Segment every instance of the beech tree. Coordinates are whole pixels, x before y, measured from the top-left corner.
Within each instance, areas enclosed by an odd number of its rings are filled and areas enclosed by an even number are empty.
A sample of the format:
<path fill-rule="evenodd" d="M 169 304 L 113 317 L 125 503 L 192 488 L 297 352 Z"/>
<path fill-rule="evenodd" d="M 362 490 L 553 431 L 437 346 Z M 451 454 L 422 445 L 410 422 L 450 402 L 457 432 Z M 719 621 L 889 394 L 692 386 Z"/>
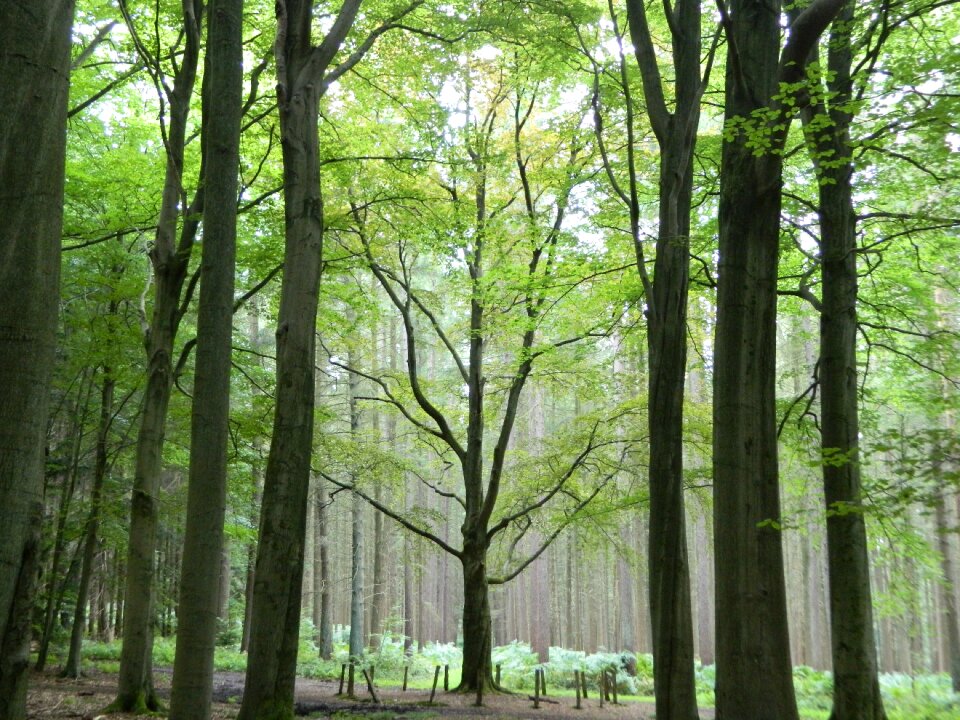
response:
<path fill-rule="evenodd" d="M 171 693 L 170 718 L 209 719 L 213 679 L 213 649 L 218 626 L 225 506 L 227 490 L 227 450 L 229 427 L 232 325 L 234 302 L 238 172 L 243 79 L 242 30 L 243 0 L 211 0 L 203 100 L 203 151 L 206 171 L 200 289 L 191 426 L 190 470 L 180 596 L 178 606 L 177 644 Z"/>
<path fill-rule="evenodd" d="M 630 215 L 638 269 L 644 287 L 647 309 L 648 393 L 650 523 L 649 538 L 650 606 L 658 717 L 685 720 L 697 717 L 691 604 L 684 501 L 683 457 L 684 385 L 687 366 L 687 306 L 694 157 L 702 97 L 707 86 L 715 46 L 710 49 L 705 72 L 701 77 L 701 8 L 699 0 L 679 0 L 674 8 L 663 5 L 671 35 L 675 105 L 669 109 L 643 0 L 627 0 L 630 33 L 643 84 L 647 114 L 660 149 L 658 201 L 659 213 L 653 276 L 648 275 L 645 243 L 639 228 L 639 211 L 632 154 L 630 158 Z"/>
<path fill-rule="evenodd" d="M 553 145 L 535 135 L 539 97 L 553 92 L 527 56 L 466 65 L 461 77 L 466 124 L 448 151 L 454 172 L 435 171 L 426 186 L 402 189 L 383 186 L 384 197 L 422 197 L 447 224 L 434 228 L 427 257 L 409 253 L 410 239 L 396 227 L 395 211 L 408 219 L 404 226 L 415 234 L 417 210 L 378 201 L 377 190 L 367 202 L 350 197 L 352 225 L 342 235 L 353 236 L 356 246 L 402 324 L 406 367 L 395 376 L 332 359 L 333 363 L 374 383 L 377 392 L 365 400 L 382 403 L 400 415 L 446 463 L 458 469 L 457 489 L 448 489 L 424 477 L 425 486 L 457 504 L 463 515 L 459 547 L 444 539 L 443 533 L 376 499 L 370 492 L 325 473 L 331 482 L 351 489 L 412 532 L 426 538 L 461 563 L 463 589 L 463 669 L 459 689 L 467 692 L 492 683 L 490 586 L 508 582 L 527 568 L 617 473 L 598 458 L 618 441 L 608 436 L 613 418 L 596 419 L 597 427 L 583 432 L 567 456 L 554 457 L 529 493 L 520 493 L 511 454 L 520 402 L 537 366 L 559 362 L 561 351 L 609 334 L 622 315 L 566 324 L 558 307 L 576 287 L 592 287 L 600 276 L 621 274 L 623 267 L 593 267 L 588 254 L 579 260 L 565 223 L 573 194 L 588 172 L 578 117 L 562 120 Z M 491 568 L 491 550 L 500 540 L 513 549 L 532 526 L 530 515 L 555 500 L 563 515 L 523 557 L 512 558 L 499 576 Z M 433 385 L 424 368 L 423 353 L 435 345 L 462 391 L 451 397 Z M 442 267 L 453 296 L 440 309 L 432 301 L 438 291 L 423 284 L 426 278 L 417 271 L 425 264 Z M 515 166 L 509 176 L 493 162 L 500 152 L 509 152 Z M 559 193 L 548 194 L 540 178 L 561 178 Z M 589 467 L 599 476 L 595 482 L 574 480 Z M 428 199 L 434 186 L 444 194 L 443 204 Z M 521 198 L 521 210 L 511 213 L 512 197 Z M 599 290 L 597 303 L 608 298 Z M 498 122 L 505 112 L 509 123 Z"/>
<path fill-rule="evenodd" d="M 853 203 L 853 161 L 850 137 L 851 111 L 854 90 L 852 74 L 854 2 L 845 2 L 833 23 L 827 42 L 827 76 L 813 96 L 818 99 L 803 112 L 811 155 L 817 171 L 819 194 L 818 212 L 822 285 L 819 370 L 824 491 L 826 510 L 832 657 L 835 682 L 832 720 L 886 720 L 879 686 L 867 538 L 860 474 L 857 350 L 857 313 L 858 279 L 856 214 Z"/>
<path fill-rule="evenodd" d="M 714 523 L 716 554 L 717 669 L 716 690 L 717 717 L 723 720 L 758 717 L 794 720 L 798 717 L 791 667 L 780 526 L 780 498 L 775 397 L 777 280 L 784 143 L 792 118 L 797 90 L 812 48 L 842 6 L 844 0 L 815 0 L 792 20 L 787 41 L 781 53 L 780 3 L 734 0 L 722 9 L 727 45 L 725 92 L 725 128 L 720 177 L 718 293 L 714 364 Z"/>
<path fill-rule="evenodd" d="M 34 3 L 4 3 L 0 8 L 0 165 L 0 329 L 0 388 L 5 400 L 0 406 L 0 651 L 0 717 L 18 720 L 26 716 L 26 687 L 34 588 L 39 560 L 45 440 L 51 375 L 53 370 L 57 320 L 71 30 L 74 7 L 72 0 L 40 0 Z"/>
<path fill-rule="evenodd" d="M 378 37 L 421 3 L 402 6 L 392 17 L 372 31 L 338 65 L 333 62 L 356 21 L 362 0 L 345 0 L 319 46 L 312 43 L 313 0 L 281 0 L 276 4 L 277 30 L 275 48 L 282 150 L 284 207 L 284 266 L 277 334 L 277 394 L 272 438 L 265 474 L 257 560 L 251 610 L 249 656 L 240 720 L 271 717 L 292 707 L 299 631 L 307 504 L 313 436 L 315 335 L 324 228 L 320 175 L 318 130 L 320 101 L 331 84 L 359 62 Z"/>
<path fill-rule="evenodd" d="M 167 156 L 159 215 L 150 257 L 154 278 L 153 308 L 150 321 L 143 319 L 147 374 L 143 414 L 137 440 L 136 466 L 131 506 L 124 607 L 125 613 L 117 699 L 111 707 L 119 711 L 157 710 L 160 706 L 152 682 L 152 658 L 155 556 L 157 544 L 158 505 L 166 420 L 174 378 L 173 356 L 175 339 L 189 301 L 182 301 L 190 258 L 203 206 L 202 176 L 188 204 L 185 157 L 189 118 L 199 62 L 204 4 L 201 0 L 190 0 L 182 4 L 182 56 L 174 66 L 172 87 L 168 83 L 162 63 L 142 40 L 125 0 L 119 5 L 141 57 L 166 104 L 168 117 L 163 145 Z M 189 297 L 195 285 L 187 285 Z"/>

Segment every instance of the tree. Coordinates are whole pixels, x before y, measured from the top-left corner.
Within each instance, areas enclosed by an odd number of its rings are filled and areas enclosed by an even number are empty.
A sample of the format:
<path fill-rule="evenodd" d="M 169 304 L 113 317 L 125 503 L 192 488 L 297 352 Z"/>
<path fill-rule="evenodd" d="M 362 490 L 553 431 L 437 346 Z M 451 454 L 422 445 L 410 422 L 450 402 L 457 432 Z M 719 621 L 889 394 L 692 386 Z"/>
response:
<path fill-rule="evenodd" d="M 213 678 L 214 642 L 218 626 L 221 566 L 223 551 L 223 531 L 227 486 L 227 449 L 229 430 L 231 354 L 237 220 L 237 195 L 243 78 L 242 31 L 243 0 L 211 0 L 203 107 L 203 149 L 205 166 L 202 256 L 193 403 L 192 407 L 190 469 L 175 661 L 169 717 L 209 719 Z"/>
<path fill-rule="evenodd" d="M 315 335 L 324 227 L 318 140 L 319 103 L 330 84 L 357 64 L 379 36 L 420 3 L 404 6 L 391 19 L 372 31 L 344 61 L 334 67 L 333 61 L 354 24 L 362 0 L 345 0 L 319 46 L 312 43 L 312 0 L 280 0 L 275 4 L 278 23 L 275 46 L 283 164 L 284 220 L 284 268 L 277 333 L 277 388 L 273 432 L 265 475 L 258 550 L 250 625 L 250 640 L 244 698 L 239 717 L 248 720 L 292 714 L 303 570 L 307 501 L 314 420 Z"/>
<path fill-rule="evenodd" d="M 650 458 L 649 467 L 649 573 L 657 717 L 679 720 L 697 718 L 688 552 L 686 545 L 683 464 L 684 383 L 687 365 L 687 300 L 689 280 L 689 243 L 693 186 L 693 165 L 701 99 L 707 84 L 715 46 L 710 49 L 705 77 L 701 78 L 701 12 L 699 0 L 679 0 L 673 10 L 665 4 L 673 51 L 675 108 L 669 110 L 643 0 L 627 0 L 627 10 L 631 36 L 643 84 L 647 113 L 660 149 L 658 202 L 659 214 L 653 277 L 648 276 L 643 238 L 639 226 L 639 209 L 635 180 L 631 177 L 629 203 L 638 270 L 644 286 L 647 309 L 647 330 Z M 633 148 L 628 149 L 633 177 Z"/>
<path fill-rule="evenodd" d="M 798 718 L 792 679 L 780 528 L 779 480 L 775 404 L 776 312 L 783 160 L 782 151 L 792 117 L 797 88 L 811 50 L 842 5 L 842 0 L 815 0 L 793 19 L 787 42 L 780 53 L 780 3 L 735 0 L 722 10 L 728 49 L 725 88 L 726 127 L 721 160 L 719 267 L 714 367 L 714 518 L 716 553 L 717 674 L 716 687 L 717 717 L 721 720 L 765 717 L 789 720 Z"/>
<path fill-rule="evenodd" d="M 365 174 L 369 202 L 350 197 L 352 221 L 348 235 L 359 243 L 347 249 L 362 256 L 402 323 L 406 368 L 396 375 L 349 366 L 332 358 L 333 364 L 375 383 L 377 394 L 364 400 L 383 403 L 404 418 L 445 467 L 457 470 L 456 488 L 422 477 L 422 484 L 458 506 L 463 518 L 459 547 L 426 523 L 385 505 L 363 489 L 328 475 L 329 481 L 355 491 L 376 508 L 460 561 L 464 596 L 462 692 L 492 686 L 490 586 L 510 581 L 528 567 L 616 474 L 617 458 L 606 458 L 597 450 L 617 445 L 608 427 L 620 414 L 605 406 L 561 448 L 529 470 L 529 487 L 520 482 L 524 468 L 509 461 L 521 452 L 511 452 L 521 400 L 535 367 L 574 362 L 589 338 L 606 337 L 619 321 L 625 298 L 615 291 L 613 299 L 596 287 L 602 275 L 619 275 L 623 267 L 606 267 L 577 245 L 564 226 L 572 195 L 586 174 L 579 110 L 539 137 L 535 132 L 538 99 L 554 91 L 528 56 L 463 68 L 462 82 L 466 124 L 448 146 L 450 171 L 439 169 L 427 176 L 427 187 L 379 187 Z M 537 534 L 531 517 L 554 499 L 558 517 L 524 558 L 512 557 L 526 533 Z M 423 366 L 435 347 L 450 367 L 449 378 L 439 383 Z M 564 303 L 576 289 L 581 303 L 589 296 L 595 299 L 597 316 L 584 318 Z M 510 549 L 502 574 L 494 574 L 492 549 L 500 542 Z M 417 208 L 422 197 L 436 220 L 425 228 Z M 413 208 L 376 199 L 413 197 Z M 507 152 L 515 165 L 509 172 L 495 162 Z M 416 236 L 423 241 L 421 253 L 408 252 Z M 442 203 L 430 198 L 434 186 L 443 191 Z M 521 199 L 521 209 L 508 213 L 513 198 Z M 508 124 L 497 120 L 507 110 Z"/>
<path fill-rule="evenodd" d="M 108 435 L 113 417 L 113 398 L 116 382 L 110 367 L 105 365 L 101 369 L 100 410 L 96 445 L 93 486 L 90 497 L 90 511 L 85 523 L 82 544 L 82 562 L 80 578 L 76 601 L 68 657 L 62 673 L 66 677 L 79 678 L 81 674 L 81 648 L 92 572 L 99 536 L 99 529 L 102 513 L 104 485 L 108 469 Z M 114 299 L 110 304 L 109 314 L 116 314 L 117 303 Z"/>
<path fill-rule="evenodd" d="M 183 54 L 174 66 L 173 87 L 168 86 L 160 61 L 141 40 L 125 0 L 120 6 L 140 54 L 168 108 L 165 142 L 166 163 L 159 215 L 150 259 L 155 279 L 151 322 L 143 318 L 147 376 L 143 413 L 137 440 L 135 475 L 132 495 L 124 606 L 125 616 L 117 698 L 110 709 L 120 711 L 158 710 L 159 706 L 152 680 L 152 663 L 154 579 L 162 455 L 168 408 L 174 379 L 173 357 L 174 343 L 187 303 L 180 304 L 203 203 L 202 179 L 190 203 L 182 202 L 187 191 L 185 157 L 189 116 L 198 67 L 204 6 L 203 0 L 190 0 L 182 4 Z"/>
<path fill-rule="evenodd" d="M 0 8 L 0 165 L 0 216 L 4 217 L 0 233 L 0 390 L 5 398 L 0 409 L 0 717 L 18 720 L 25 717 L 26 686 L 34 587 L 38 565 L 44 467 L 44 451 L 51 375 L 54 361 L 63 203 L 66 127 L 71 31 L 74 7 L 72 0 L 41 0 L 32 4 L 4 3 Z"/>
<path fill-rule="evenodd" d="M 827 48 L 827 77 L 812 106 L 804 112 L 809 145 L 819 180 L 818 211 L 822 281 L 819 372 L 824 491 L 826 510 L 831 636 L 834 682 L 832 720 L 886 720 L 879 684 L 870 583 L 870 568 L 860 473 L 857 350 L 857 307 L 858 285 L 856 214 L 853 203 L 853 161 L 850 137 L 852 88 L 852 58 L 853 2 L 845 2 L 832 27 Z"/>

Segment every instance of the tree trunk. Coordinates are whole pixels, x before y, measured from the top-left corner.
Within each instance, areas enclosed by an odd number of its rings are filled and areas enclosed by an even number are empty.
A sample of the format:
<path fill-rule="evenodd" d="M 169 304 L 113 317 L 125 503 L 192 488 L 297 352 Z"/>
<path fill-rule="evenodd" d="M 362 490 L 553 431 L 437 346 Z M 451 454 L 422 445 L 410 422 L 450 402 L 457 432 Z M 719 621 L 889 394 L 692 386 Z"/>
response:
<path fill-rule="evenodd" d="M 828 132 L 821 129 L 809 133 L 814 162 L 823 175 L 819 185 L 819 220 L 821 237 L 822 305 L 820 317 L 820 351 L 821 427 L 829 583 L 829 599 L 834 683 L 832 720 L 883 720 L 885 716 L 879 685 L 870 585 L 870 572 L 865 522 L 861 500 L 857 365 L 857 305 L 856 219 L 852 198 L 852 176 L 851 147 L 849 142 L 852 55 L 850 32 L 854 4 L 848 0 L 831 33 L 828 55 L 830 102 Z M 813 110 L 826 114 L 823 104 Z M 820 163 L 827 153 L 830 162 Z"/>
<path fill-rule="evenodd" d="M 490 641 L 491 635 L 491 621 L 486 566 L 487 541 L 485 528 L 475 530 L 464 523 L 464 543 L 461 558 L 464 594 L 463 621 L 463 656 L 462 677 L 459 689 L 463 691 L 476 691 L 480 683 L 489 688 L 493 685 Z"/>
<path fill-rule="evenodd" d="M 271 444 L 266 470 L 260 525 L 261 533 L 255 576 L 245 690 L 238 720 L 255 720 L 292 715 L 299 630 L 307 503 L 314 422 L 315 388 L 315 335 L 322 252 L 323 222 L 318 139 L 319 103 L 323 86 L 323 75 L 351 26 L 359 8 L 359 0 L 346 0 L 321 45 L 315 49 L 310 42 L 312 9 L 310 0 L 280 0 L 276 3 L 278 30 L 275 50 L 278 61 L 278 106 L 280 118 L 284 187 L 285 227 L 284 273 L 278 318 L 276 403 Z"/>
<path fill-rule="evenodd" d="M 714 366 L 714 508 L 717 635 L 716 708 L 718 720 L 798 720 L 792 677 L 781 538 L 775 402 L 777 281 L 782 159 L 772 154 L 756 155 L 743 131 L 723 142 L 719 218 L 719 277 Z M 780 34 L 779 5 L 753 0 L 734 0 L 730 6 L 726 92 L 727 122 L 765 108 L 777 90 Z"/>
<path fill-rule="evenodd" d="M 936 526 L 942 569 L 945 581 L 940 589 L 942 601 L 942 618 L 946 627 L 944 634 L 946 640 L 948 667 L 954 693 L 960 693 L 960 622 L 954 584 L 955 580 L 954 555 L 951 539 L 951 525 L 948 518 L 947 503 L 948 497 L 945 488 L 946 481 L 941 481 L 936 500 Z"/>
<path fill-rule="evenodd" d="M 319 566 L 315 580 L 319 580 L 318 596 L 315 595 L 315 603 L 319 597 L 319 612 L 316 626 L 319 634 L 318 641 L 320 657 L 327 660 L 332 657 L 333 649 L 332 624 L 332 604 L 330 580 L 330 566 L 327 525 L 325 480 L 318 478 L 317 499 L 315 505 L 315 515 L 316 549 L 319 560 Z"/>
<path fill-rule="evenodd" d="M 404 651 L 407 656 L 413 655 L 414 647 L 414 622 L 416 611 L 416 602 L 414 592 L 414 577 L 415 549 L 412 534 L 407 530 L 403 535 L 404 558 L 403 577 L 403 619 Z M 410 508 L 409 495 L 409 488 L 405 487 L 406 505 Z M 405 477 L 405 484 L 409 483 L 409 479 Z"/>
<path fill-rule="evenodd" d="M 73 2 L 69 0 L 42 0 L 31 3 L 3 3 L 0 7 L 0 175 L 0 343 L 0 531 L 0 717 L 15 720 L 25 717 L 27 670 L 29 660 L 30 626 L 39 557 L 48 398 L 56 338 L 60 248 L 62 226 L 66 122 Z"/>
<path fill-rule="evenodd" d="M 238 170 L 243 73 L 242 60 L 242 0 L 211 0 L 204 96 L 202 139 L 205 167 L 205 201 L 194 388 L 191 421 L 191 444 L 188 493 L 177 623 L 177 638 L 170 706 L 171 720 L 205 720 L 210 717 L 215 643 L 220 612 L 221 576 L 224 550 L 223 531 L 226 503 L 235 261 Z"/>
<path fill-rule="evenodd" d="M 659 190 L 659 223 L 652 285 L 647 279 L 639 225 L 637 200 L 632 196 L 631 218 L 639 272 L 648 292 L 649 417 L 649 545 L 650 611 L 653 639 L 655 693 L 658 719 L 664 720 L 692 720 L 697 717 L 692 614 L 683 489 L 683 408 L 687 339 L 686 317 L 689 276 L 689 242 L 694 150 L 699 114 L 700 92 L 700 0 L 680 0 L 671 22 L 675 71 L 676 109 L 668 113 L 643 3 L 637 0 L 628 3 L 628 17 L 647 102 L 647 110 L 660 147 Z"/>
<path fill-rule="evenodd" d="M 355 492 L 351 498 L 351 581 L 349 654 L 352 662 L 361 663 L 365 645 L 364 622 L 365 618 L 364 585 L 364 527 L 363 518 L 365 507 L 364 500 Z M 348 397 L 350 436 L 355 441 L 359 440 L 360 414 L 357 399 L 359 392 L 359 376 L 350 372 L 348 379 Z M 356 367 L 356 355 L 352 347 L 347 349 L 347 366 Z M 347 313 L 347 320 L 352 326 L 356 321 L 355 312 L 348 306 Z M 357 476 L 351 478 L 351 484 L 357 483 Z"/>
<path fill-rule="evenodd" d="M 155 559 L 157 537 L 161 465 L 167 413 L 173 379 L 172 356 L 180 316 L 179 305 L 197 221 L 191 217 L 201 210 L 202 192 L 198 191 L 192 208 L 183 208 L 184 218 L 179 247 L 175 239 L 184 189 L 182 185 L 187 124 L 198 64 L 202 0 L 183 3 L 186 48 L 169 97 L 169 117 L 166 141 L 166 165 L 159 220 L 151 256 L 155 286 L 152 319 L 146 335 L 147 379 L 136 452 L 134 484 L 132 494 L 125 594 L 125 621 L 118 679 L 118 697 L 109 710 L 132 712 L 160 709 L 152 679 L 152 661 Z"/>
<path fill-rule="evenodd" d="M 83 555 L 79 586 L 77 592 L 68 657 L 62 673 L 63 677 L 76 678 L 81 677 L 81 654 L 86 608 L 98 541 L 99 530 L 103 501 L 103 490 L 107 468 L 107 438 L 112 417 L 113 398 L 115 383 L 110 368 L 105 366 L 102 373 L 101 404 L 95 454 L 94 476 L 90 499 L 90 510 L 86 521 L 83 540 Z M 111 311 L 115 314 L 117 307 L 116 303 L 111 303 Z"/>
<path fill-rule="evenodd" d="M 382 643 L 386 610 L 385 552 L 386 552 L 384 532 L 384 518 L 381 512 L 374 510 L 373 557 L 373 573 L 371 607 L 370 624 L 370 643 L 376 643 L 375 647 L 379 647 Z M 375 489 L 375 499 L 379 502 L 383 501 L 382 485 L 378 483 Z M 388 443 L 387 447 L 392 447 L 392 443 Z"/>

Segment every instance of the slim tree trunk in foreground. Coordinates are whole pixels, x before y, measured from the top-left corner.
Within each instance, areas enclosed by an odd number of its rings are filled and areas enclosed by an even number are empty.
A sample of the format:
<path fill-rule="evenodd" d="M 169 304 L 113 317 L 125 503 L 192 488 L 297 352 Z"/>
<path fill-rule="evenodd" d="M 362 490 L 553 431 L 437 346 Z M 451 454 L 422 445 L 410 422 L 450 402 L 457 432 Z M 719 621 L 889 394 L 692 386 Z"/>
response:
<path fill-rule="evenodd" d="M 146 331 L 147 380 L 143 403 L 143 412 L 137 442 L 124 601 L 125 613 L 117 698 L 109 709 L 113 711 L 139 711 L 160 709 L 153 685 L 152 672 L 155 559 L 157 541 L 161 467 L 167 413 L 173 381 L 172 357 L 175 339 L 181 316 L 180 301 L 197 224 L 196 216 L 202 206 L 202 190 L 197 193 L 190 208 L 181 208 L 187 123 L 198 66 L 203 0 L 189 0 L 183 3 L 184 52 L 168 100 L 168 127 L 165 144 L 166 164 L 159 220 L 150 256 L 154 274 L 154 301 L 151 321 Z M 177 232 L 182 210 L 183 220 L 178 243 Z"/>
<path fill-rule="evenodd" d="M 271 445 L 266 468 L 250 627 L 250 639 L 244 696 L 238 719 L 249 720 L 292 716 L 300 617 L 307 504 L 314 420 L 315 332 L 322 251 L 323 225 L 318 136 L 319 101 L 332 75 L 328 71 L 359 10 L 361 0 L 345 0 L 320 46 L 311 45 L 312 0 L 278 0 L 275 5 L 278 25 L 275 45 L 284 183 L 285 229 L 284 271 L 278 320 L 276 404 Z"/>
<path fill-rule="evenodd" d="M 627 4 L 630 28 L 643 83 L 648 115 L 660 148 L 659 189 L 659 221 L 653 279 L 647 277 L 635 191 L 631 193 L 631 218 L 639 272 L 646 290 L 648 307 L 649 403 L 650 464 L 649 549 L 650 604 L 657 717 L 663 720 L 693 720 L 698 717 L 694 673 L 694 647 L 683 486 L 683 410 L 687 339 L 686 324 L 689 277 L 689 240 L 693 177 L 693 157 L 703 89 L 700 73 L 700 0 L 679 0 L 670 20 L 675 71 L 676 107 L 668 111 L 643 1 L 633 0 Z"/>
<path fill-rule="evenodd" d="M 54 361 L 62 224 L 67 105 L 73 0 L 39 0 L 0 4 L 0 219 L 0 412 L 0 718 L 18 720 L 24 717 L 31 616 L 39 554 L 45 441 L 50 380 Z"/>
<path fill-rule="evenodd" d="M 319 581 L 318 594 L 315 601 L 319 598 L 318 618 L 315 622 L 318 635 L 318 642 L 320 657 L 327 660 L 332 657 L 333 649 L 332 624 L 332 601 L 330 585 L 330 568 L 326 505 L 327 501 L 326 484 L 322 478 L 317 478 L 317 498 L 315 504 L 315 521 L 317 562 L 316 577 Z"/>
<path fill-rule="evenodd" d="M 364 502 L 359 495 L 353 494 L 351 498 L 351 581 L 349 655 L 352 662 L 361 663 L 365 644 L 364 622 L 365 618 L 364 592 L 365 588 L 363 526 Z M 348 398 L 350 431 L 351 437 L 357 439 L 360 425 L 360 417 L 357 396 L 359 392 L 359 379 L 356 374 L 350 373 L 348 381 Z M 353 350 L 347 349 L 348 365 L 355 366 Z M 348 308 L 347 314 L 348 322 L 354 323 L 356 319 L 353 310 Z"/>
<path fill-rule="evenodd" d="M 211 0 L 202 127 L 206 173 L 200 286 L 187 510 L 177 622 L 177 638 L 169 717 L 173 720 L 205 720 L 210 717 L 213 676 L 214 647 L 218 625 L 220 587 L 227 480 L 227 461 L 236 231 L 242 81 L 242 0 Z"/>
<path fill-rule="evenodd" d="M 819 171 L 819 218 L 821 238 L 822 304 L 820 315 L 820 352 L 821 428 L 828 559 L 831 642 L 834 679 L 832 720 L 886 720 L 880 691 L 870 583 L 870 570 L 865 520 L 861 498 L 859 441 L 857 350 L 857 261 L 856 218 L 853 201 L 851 146 L 849 140 L 852 54 L 850 28 L 853 17 L 853 2 L 847 0 L 830 36 L 828 62 L 829 109 L 822 102 L 815 109 L 819 115 L 829 115 L 829 126 L 810 132 L 814 162 Z"/>

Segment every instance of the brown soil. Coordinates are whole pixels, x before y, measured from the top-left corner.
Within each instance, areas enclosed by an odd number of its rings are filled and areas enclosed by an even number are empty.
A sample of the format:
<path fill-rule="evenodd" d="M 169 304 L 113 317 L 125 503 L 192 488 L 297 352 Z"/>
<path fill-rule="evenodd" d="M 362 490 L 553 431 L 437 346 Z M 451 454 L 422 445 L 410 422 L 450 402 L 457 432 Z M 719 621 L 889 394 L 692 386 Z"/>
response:
<path fill-rule="evenodd" d="M 402 691 L 398 688 L 381 688 L 377 690 L 380 703 L 373 703 L 364 685 L 363 693 L 354 699 L 337 696 L 338 682 L 298 679 L 296 692 L 296 713 L 317 718 L 330 718 L 335 712 L 347 712 L 359 717 L 376 714 L 377 719 L 412 717 L 421 720 L 432 718 L 474 718 L 490 720 L 549 720 L 553 718 L 577 718 L 581 720 L 615 720 L 619 718 L 646 720 L 653 717 L 653 706 L 628 699 L 618 705 L 607 703 L 600 709 L 598 698 L 593 693 L 580 710 L 575 709 L 572 697 L 548 697 L 541 700 L 540 709 L 534 709 L 532 698 L 525 694 L 485 694 L 482 707 L 475 707 L 475 695 L 437 692 L 434 705 L 429 705 L 429 690 Z M 115 698 L 116 680 L 114 676 L 94 673 L 79 680 L 62 679 L 51 673 L 32 675 L 28 700 L 28 719 L 33 720 L 58 720 L 67 718 L 89 720 L 99 719 L 102 709 Z M 214 685 L 213 720 L 232 720 L 238 714 L 244 679 L 242 673 L 216 673 Z M 170 671 L 158 670 L 155 678 L 161 698 L 169 695 Z M 131 720 L 136 716 L 118 714 L 110 717 Z"/>

